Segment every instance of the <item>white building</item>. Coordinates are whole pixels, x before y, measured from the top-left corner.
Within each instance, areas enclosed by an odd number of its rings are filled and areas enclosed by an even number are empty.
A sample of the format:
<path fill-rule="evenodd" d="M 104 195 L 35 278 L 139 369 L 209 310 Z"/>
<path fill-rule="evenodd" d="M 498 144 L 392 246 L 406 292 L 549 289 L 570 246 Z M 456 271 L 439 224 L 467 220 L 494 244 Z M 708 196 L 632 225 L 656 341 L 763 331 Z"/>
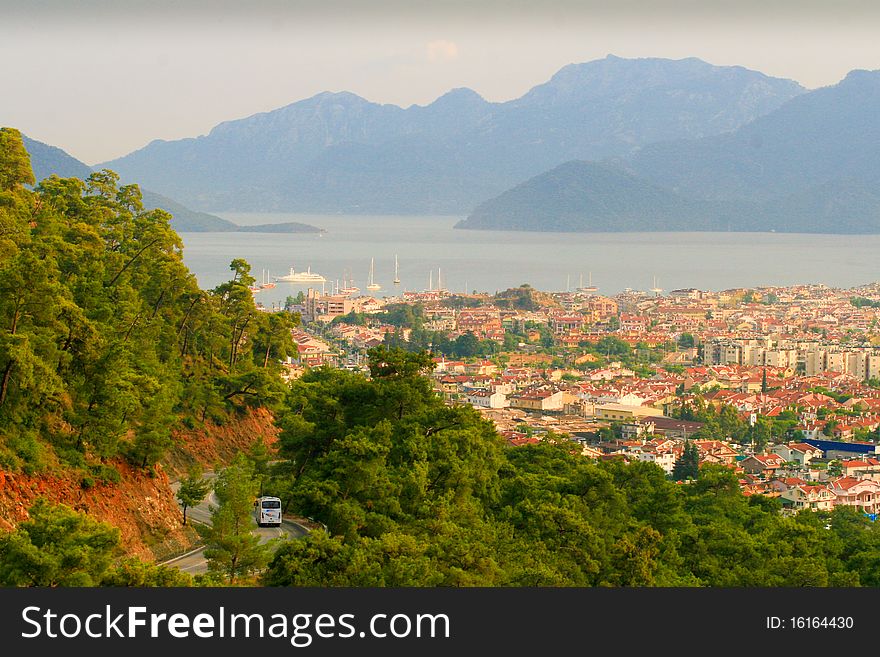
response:
<path fill-rule="evenodd" d="M 467 398 L 468 403 L 475 407 L 495 409 L 506 408 L 510 406 L 509 400 L 507 399 L 507 395 L 501 392 L 492 392 L 485 390 L 475 390 L 468 393 Z"/>
<path fill-rule="evenodd" d="M 640 450 L 635 453 L 639 460 L 645 462 L 650 462 L 655 463 L 664 470 L 667 475 L 671 475 L 673 471 L 676 460 L 675 454 L 671 451 L 658 452 L 650 451 L 644 451 Z"/>

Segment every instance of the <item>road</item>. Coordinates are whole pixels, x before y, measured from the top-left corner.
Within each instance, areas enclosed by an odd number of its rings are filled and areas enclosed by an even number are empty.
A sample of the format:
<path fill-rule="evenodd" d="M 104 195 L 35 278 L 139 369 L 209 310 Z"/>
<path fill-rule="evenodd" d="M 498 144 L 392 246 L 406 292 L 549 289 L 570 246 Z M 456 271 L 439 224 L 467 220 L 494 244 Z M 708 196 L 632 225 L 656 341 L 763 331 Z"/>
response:
<path fill-rule="evenodd" d="M 290 520 L 283 520 L 280 527 L 257 527 L 256 523 L 252 518 L 254 532 L 260 536 L 260 543 L 265 543 L 272 539 L 281 537 L 300 538 L 306 535 L 309 530 L 305 526 Z M 204 555 L 204 546 L 164 562 L 161 564 L 175 567 L 192 575 L 207 573 L 207 561 Z M 205 524 L 210 524 L 211 518 L 211 507 L 220 505 L 215 494 L 212 490 L 203 502 L 198 505 L 187 510 L 188 522 L 193 521 Z M 179 483 L 175 482 L 171 485 L 175 493 L 179 487 Z M 214 478 L 215 474 L 207 474 L 206 478 Z"/>

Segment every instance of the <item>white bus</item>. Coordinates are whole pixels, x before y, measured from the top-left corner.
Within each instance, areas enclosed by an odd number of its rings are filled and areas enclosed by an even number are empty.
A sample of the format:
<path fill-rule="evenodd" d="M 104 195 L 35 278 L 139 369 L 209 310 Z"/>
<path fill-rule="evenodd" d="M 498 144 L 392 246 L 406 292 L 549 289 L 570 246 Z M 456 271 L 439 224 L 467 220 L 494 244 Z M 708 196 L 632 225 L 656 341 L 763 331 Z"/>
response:
<path fill-rule="evenodd" d="M 269 496 L 258 497 L 254 504 L 255 508 L 255 519 L 259 527 L 270 526 L 280 526 L 282 522 L 282 511 L 280 498 Z"/>

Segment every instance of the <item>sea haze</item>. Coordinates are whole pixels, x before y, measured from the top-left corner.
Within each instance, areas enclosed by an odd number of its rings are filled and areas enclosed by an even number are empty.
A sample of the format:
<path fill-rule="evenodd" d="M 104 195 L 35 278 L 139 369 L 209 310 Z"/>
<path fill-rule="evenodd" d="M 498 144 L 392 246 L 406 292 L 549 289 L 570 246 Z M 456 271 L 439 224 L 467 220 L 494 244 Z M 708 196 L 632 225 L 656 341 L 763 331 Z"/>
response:
<path fill-rule="evenodd" d="M 242 225 L 298 221 L 327 230 L 319 234 L 181 233 L 185 244 L 184 260 L 204 288 L 210 288 L 229 278 L 229 261 L 241 257 L 249 261 L 256 279 L 267 268 L 273 276 L 308 267 L 328 278 L 327 291 L 348 272 L 365 294 L 371 258 L 375 259 L 375 280 L 383 286 L 380 296 L 394 295 L 398 290 L 426 290 L 431 270 L 435 287 L 439 267 L 444 286 L 453 291 L 474 290 L 493 292 L 526 283 L 543 290 L 563 290 L 577 287 L 582 273 L 586 284 L 590 272 L 600 294 L 614 294 L 628 288 L 647 290 L 654 280 L 665 290 L 687 287 L 716 290 L 737 287 L 822 283 L 837 287 L 853 287 L 878 280 L 876 255 L 880 250 L 880 235 L 863 236 L 765 233 L 529 233 L 513 231 L 453 230 L 461 216 L 392 216 L 223 213 L 221 217 Z M 279 282 L 276 288 L 259 292 L 255 298 L 268 306 L 309 287 Z M 394 254 L 398 255 L 401 286 L 393 287 Z"/>

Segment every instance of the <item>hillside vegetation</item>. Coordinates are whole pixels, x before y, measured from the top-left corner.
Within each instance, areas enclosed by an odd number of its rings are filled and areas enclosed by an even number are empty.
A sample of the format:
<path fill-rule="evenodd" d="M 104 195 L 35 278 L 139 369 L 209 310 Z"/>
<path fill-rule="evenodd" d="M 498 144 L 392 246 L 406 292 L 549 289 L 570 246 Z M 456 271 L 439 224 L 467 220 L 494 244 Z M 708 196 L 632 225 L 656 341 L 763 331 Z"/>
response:
<path fill-rule="evenodd" d="M 379 348 L 369 354 L 370 376 L 329 369 L 312 370 L 293 384 L 280 414 L 279 463 L 270 484 L 290 507 L 325 524 L 328 531 L 317 530 L 280 548 L 264 577 L 268 585 L 327 586 L 839 586 L 880 585 L 880 528 L 855 509 L 839 506 L 832 514 L 805 512 L 793 517 L 782 516 L 778 499 L 742 495 L 735 472 L 723 466 L 703 466 L 695 483 L 673 483 L 655 463 L 612 461 L 596 463 L 580 455 L 572 442 L 551 434 L 539 445 L 508 448 L 492 426 L 469 406 L 448 407 L 432 390 L 430 379 L 422 376 L 434 366 L 429 356 Z"/>
<path fill-rule="evenodd" d="M 112 496 L 80 496 L 87 513 L 54 503 L 61 494 L 43 494 L 45 485 L 86 490 L 127 476 L 143 512 L 132 521 L 147 524 L 171 509 L 148 501 L 174 436 L 195 442 L 203 461 L 230 449 L 210 444 L 200 432 L 238 411 L 254 420 L 242 427 L 264 428 L 266 408 L 273 409 L 279 430 L 271 456 L 264 447 L 239 456 L 236 477 L 220 474 L 221 482 L 236 481 L 236 519 L 249 522 L 252 498 L 261 487 L 281 497 L 284 508 L 325 526 L 280 547 L 260 577 L 269 586 L 880 586 L 880 526 L 853 508 L 783 517 L 778 499 L 742 495 L 735 472 L 720 466 L 705 465 L 690 484 L 671 482 L 655 463 L 588 460 L 567 438 L 549 433 L 539 445 L 509 448 L 491 424 L 470 406 L 449 406 L 432 390 L 430 354 L 380 347 L 368 353 L 369 374 L 316 367 L 287 387 L 279 375 L 277 361 L 293 351 L 288 315 L 257 312 L 247 285 L 253 281 L 246 261 L 233 260 L 231 281 L 202 292 L 181 260 L 181 244 L 164 211 L 143 209 L 137 186 L 120 186 L 110 170 L 91 174 L 87 180 L 49 176 L 32 190 L 33 174 L 19 133 L 0 129 L 0 484 L 32 502 L 27 520 L 20 513 L 14 530 L 0 534 L 0 586 L 185 585 L 193 581 L 179 572 L 120 557 L 126 538 L 119 529 L 94 518 Z M 525 286 L 502 294 L 515 306 L 541 302 Z M 193 459 L 174 450 L 174 468 L 184 470 Z M 244 529 L 233 538 L 256 545 L 257 539 Z M 239 431 L 226 436 L 243 447 Z M 30 473 L 45 475 L 38 485 Z"/>
<path fill-rule="evenodd" d="M 26 187 L 36 182 L 19 132 L 6 128 L 0 130 L 0 468 L 30 472 L 77 467 L 100 478 L 114 478 L 112 460 L 121 456 L 137 467 L 148 468 L 160 460 L 171 444 L 172 429 L 183 421 L 195 423 L 244 405 L 271 406 L 284 390 L 277 373 L 278 361 L 294 351 L 289 330 L 292 321 L 287 314 L 269 315 L 257 311 L 247 286 L 253 282 L 247 263 L 238 259 L 231 264 L 232 280 L 211 291 L 201 291 L 182 261 L 180 237 L 170 227 L 171 215 L 161 210 L 145 210 L 137 185 L 119 185 L 116 174 L 107 170 L 90 174 L 86 180 L 49 176 L 31 190 Z"/>

